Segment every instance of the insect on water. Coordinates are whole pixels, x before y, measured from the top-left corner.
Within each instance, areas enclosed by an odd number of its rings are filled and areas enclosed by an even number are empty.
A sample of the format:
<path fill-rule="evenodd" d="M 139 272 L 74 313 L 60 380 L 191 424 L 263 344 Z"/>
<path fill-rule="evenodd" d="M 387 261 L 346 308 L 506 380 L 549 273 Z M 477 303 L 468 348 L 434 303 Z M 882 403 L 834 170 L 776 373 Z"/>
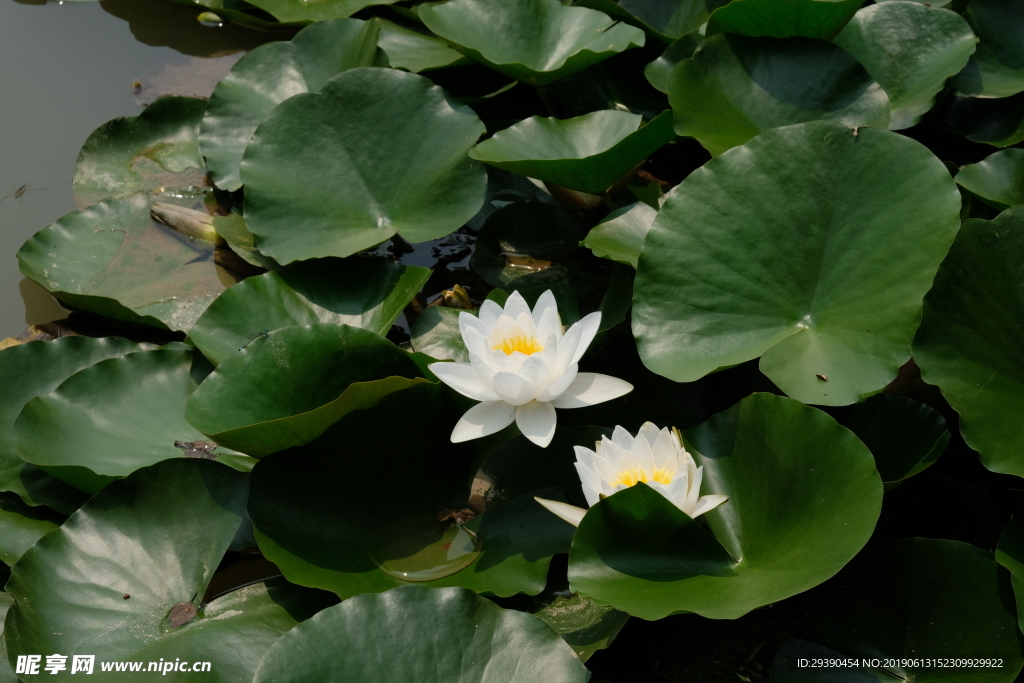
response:
<path fill-rule="evenodd" d="M 264 330 L 250 340 L 245 344 L 238 348 L 238 351 L 241 351 L 249 345 L 258 339 L 266 338 L 269 332 L 268 328 Z"/>
<path fill-rule="evenodd" d="M 15 186 L 13 182 L 9 181 L 14 191 L 1 198 L 0 197 L 0 202 L 10 198 L 16 199 L 20 202 L 26 194 L 32 193 L 45 190 L 50 188 L 34 188 L 28 184 L 24 184 L 20 186 Z"/>

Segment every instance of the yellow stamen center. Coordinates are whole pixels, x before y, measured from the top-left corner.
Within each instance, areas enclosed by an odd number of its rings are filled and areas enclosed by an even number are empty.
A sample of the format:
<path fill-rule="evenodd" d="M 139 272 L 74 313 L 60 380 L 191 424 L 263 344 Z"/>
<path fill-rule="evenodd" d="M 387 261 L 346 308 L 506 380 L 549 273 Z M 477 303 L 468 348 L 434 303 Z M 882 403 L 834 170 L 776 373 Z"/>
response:
<path fill-rule="evenodd" d="M 629 487 L 633 486 L 639 482 L 648 483 L 652 481 L 667 485 L 671 483 L 674 477 L 675 472 L 663 468 L 654 470 L 652 477 L 644 469 L 631 469 L 622 471 L 618 475 L 610 484 L 614 487 L 621 485 Z"/>
<path fill-rule="evenodd" d="M 534 353 L 542 351 L 544 348 L 535 337 L 529 337 L 521 334 L 517 336 L 509 337 L 494 345 L 493 349 L 502 351 L 508 356 L 517 351 L 526 355 L 530 355 Z"/>

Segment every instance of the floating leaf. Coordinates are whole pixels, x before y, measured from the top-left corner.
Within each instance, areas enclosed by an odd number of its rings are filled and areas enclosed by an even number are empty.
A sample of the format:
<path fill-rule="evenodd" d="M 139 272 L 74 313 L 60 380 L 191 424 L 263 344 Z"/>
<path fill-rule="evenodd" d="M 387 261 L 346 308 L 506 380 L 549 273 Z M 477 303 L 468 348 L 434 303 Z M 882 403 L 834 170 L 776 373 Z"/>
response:
<path fill-rule="evenodd" d="M 179 193 L 152 196 L 145 194 L 103 201 L 84 210 L 72 212 L 30 238 L 17 253 L 22 274 L 40 284 L 59 300 L 74 308 L 117 320 L 173 330 L 188 331 L 213 299 L 243 277 L 220 265 L 223 251 L 210 242 L 189 237 L 151 218 L 154 200 L 190 207 L 201 201 L 201 196 Z"/>
<path fill-rule="evenodd" d="M 13 428 L 13 444 L 23 459 L 83 491 L 94 494 L 112 481 L 162 460 L 182 457 L 182 450 L 174 445 L 176 441 L 191 442 L 204 437 L 184 420 L 185 403 L 197 386 L 190 376 L 193 352 L 178 350 L 154 350 L 133 353 L 100 361 L 72 375 L 49 394 L 33 398 L 26 403 Z"/>
<path fill-rule="evenodd" d="M 426 354 L 438 360 L 469 361 L 469 355 L 461 334 L 458 319 L 463 310 L 438 306 L 429 306 L 418 316 L 411 329 L 411 345 L 415 351 Z"/>
<path fill-rule="evenodd" d="M 538 617 L 512 610 L 505 610 L 467 590 L 452 588 L 435 590 L 416 586 L 404 586 L 380 595 L 361 595 L 326 610 L 293 629 L 270 647 L 260 663 L 253 683 L 295 683 L 326 679 L 339 683 L 364 683 L 368 681 L 415 681 L 419 683 L 531 683 L 542 680 L 548 683 L 585 683 L 590 674 L 566 644 Z"/>
<path fill-rule="evenodd" d="M 700 29 L 708 20 L 712 12 L 729 2 L 729 0 L 681 0 L 670 2 L 658 0 L 578 0 L 573 4 L 604 12 L 613 18 L 641 28 L 668 43 Z"/>
<path fill-rule="evenodd" d="M 391 67 L 417 73 L 437 69 L 474 63 L 471 60 L 452 48 L 444 41 L 435 36 L 420 32 L 383 19 L 378 19 L 380 26 L 379 46 L 386 54 Z"/>
<path fill-rule="evenodd" d="M 373 406 L 388 394 L 425 381 L 406 353 L 373 332 L 346 325 L 318 323 L 283 328 L 260 333 L 248 344 L 223 361 L 189 400 L 185 413 L 189 423 L 221 445 L 258 457 L 311 441 L 347 413 Z"/>
<path fill-rule="evenodd" d="M 709 618 L 735 619 L 754 609 L 805 591 L 833 576 L 866 544 L 881 510 L 882 486 L 870 452 L 853 434 L 822 413 L 790 399 L 756 393 L 707 422 L 683 433 L 687 448 L 703 468 L 702 493 L 727 494 L 729 501 L 704 515 L 712 534 L 643 482 L 604 499 L 592 506 L 580 524 L 570 553 L 569 578 L 572 590 L 645 619 L 659 619 L 677 611 L 691 611 Z"/>
<path fill-rule="evenodd" d="M 592 250 L 595 256 L 607 258 L 636 267 L 643 242 L 652 225 L 657 214 L 656 210 L 640 201 L 612 212 L 592 229 L 583 242 L 583 246 Z"/>
<path fill-rule="evenodd" d="M 943 88 L 947 79 L 960 71 L 974 52 L 978 40 L 967 23 L 956 13 L 913 2 L 893 1 L 862 8 L 835 39 L 835 43 L 852 54 L 885 90 L 889 98 L 891 107 L 890 130 L 898 130 L 915 125 L 934 104 L 936 96 Z"/>
<path fill-rule="evenodd" d="M 512 3 L 501 0 L 450 0 L 444 3 L 419 5 L 419 17 L 431 31 L 455 46 L 470 57 L 508 76 L 533 85 L 544 85 L 608 58 L 627 49 L 644 45 L 645 37 L 641 30 L 615 21 L 604 13 L 580 7 L 567 6 L 556 0 L 518 0 Z"/>
<path fill-rule="evenodd" d="M 1005 98 L 1024 91 L 1024 41 L 1019 40 L 1024 27 L 1024 5 L 1004 0 L 971 0 L 964 17 L 980 40 L 977 50 L 966 67 L 951 82 L 951 86 L 964 95 L 989 98 Z"/>
<path fill-rule="evenodd" d="M 691 59 L 680 62 L 670 76 L 668 92 L 674 115 L 676 133 L 694 137 L 710 152 L 716 155 L 745 142 L 762 131 L 781 126 L 825 118 L 854 126 L 887 126 L 889 122 L 889 101 L 884 91 L 849 53 L 837 46 L 821 41 L 802 38 L 757 38 L 720 34 L 704 41 Z"/>
<path fill-rule="evenodd" d="M 644 70 L 645 77 L 658 91 L 668 93 L 671 72 L 679 62 L 691 58 L 696 49 L 703 40 L 703 36 L 695 31 L 685 35 L 669 45 L 658 59 L 648 64 Z"/>
<path fill-rule="evenodd" d="M 1024 93 L 1012 97 L 997 99 L 965 97 L 959 95 L 952 97 L 946 105 L 944 115 L 946 124 L 955 131 L 970 140 L 1000 147 L 1009 147 L 1024 140 Z"/>
<path fill-rule="evenodd" d="M 217 233 L 230 246 L 231 250 L 247 263 L 253 266 L 267 270 L 275 270 L 280 267 L 276 262 L 260 253 L 256 246 L 255 236 L 249 231 L 244 219 L 240 214 L 232 213 L 226 216 L 218 216 L 213 218 L 213 226 Z"/>
<path fill-rule="evenodd" d="M 559 596 L 541 609 L 531 613 L 541 619 L 570 645 L 584 663 L 597 651 L 608 647 L 625 624 L 629 619 L 630 615 L 605 605 L 598 605 L 591 599 L 577 595 Z"/>
<path fill-rule="evenodd" d="M 778 38 L 803 37 L 831 41 L 843 28 L 863 4 L 863 0 L 736 0 L 715 10 L 708 21 L 706 32 L 707 37 L 723 32 L 752 37 L 773 37 Z"/>
<path fill-rule="evenodd" d="M 380 243 L 397 233 L 414 243 L 442 237 L 462 226 L 483 204 L 486 179 L 482 165 L 466 155 L 485 128 L 470 108 L 448 102 L 445 92 L 423 77 L 391 69 L 363 68 L 350 70 L 331 79 L 319 92 L 295 96 L 278 106 L 260 125 L 245 152 L 240 174 L 246 187 L 245 217 L 250 231 L 258 237 L 260 251 L 282 263 L 327 256 L 347 256 Z"/>
<path fill-rule="evenodd" d="M 302 30 L 289 42 L 274 42 L 257 47 L 242 58 L 212 92 L 199 134 L 200 148 L 208 163 L 213 180 L 219 188 L 234 191 L 242 186 L 239 169 L 246 146 L 260 122 L 281 102 L 297 94 L 317 91 L 329 78 L 350 68 L 374 65 L 380 58 L 377 46 L 378 26 L 373 22 L 365 22 L 352 19 L 337 19 L 316 23 Z"/>
<path fill-rule="evenodd" d="M 119 117 L 104 124 L 89 136 L 79 153 L 74 174 L 74 191 L 77 204 L 81 209 L 111 197 L 122 197 L 139 192 L 168 187 L 181 187 L 204 184 L 205 165 L 199 150 L 198 131 L 207 104 L 204 99 L 169 96 L 157 100 L 136 117 Z"/>
<path fill-rule="evenodd" d="M 398 0 L 245 0 L 252 5 L 266 11 L 282 22 L 318 22 L 332 19 L 349 17 L 363 9 L 370 6 L 392 4 Z"/>
<path fill-rule="evenodd" d="M 565 120 L 535 116 L 515 124 L 476 146 L 470 153 L 471 157 L 500 168 L 557 185 L 593 194 L 601 194 L 645 158 L 675 138 L 670 112 L 665 112 L 646 125 L 642 125 L 642 116 L 618 110 L 605 110 Z"/>
<path fill-rule="evenodd" d="M 262 331 L 323 322 L 356 326 L 384 336 L 406 306 L 421 289 L 432 273 L 429 269 L 398 264 L 389 259 L 372 257 L 353 257 L 349 259 L 319 259 L 295 263 L 280 270 L 249 278 L 226 291 L 213 302 L 189 333 L 189 338 L 215 365 L 236 353 L 240 347 Z"/>
<path fill-rule="evenodd" d="M 897 134 L 871 128 L 853 130 L 834 122 L 816 122 L 764 132 L 742 148 L 711 161 L 691 175 L 669 195 L 643 245 L 634 294 L 633 328 L 644 363 L 653 371 L 677 381 L 693 381 L 709 373 L 761 356 L 760 369 L 785 393 L 807 403 L 842 405 L 856 402 L 887 385 L 910 356 L 910 341 L 920 319 L 921 302 L 959 226 L 960 196 L 946 168 L 922 145 Z"/>
<path fill-rule="evenodd" d="M 968 445 L 981 454 L 982 463 L 992 471 L 1024 476 L 1024 425 L 1014 417 L 1024 409 L 1024 359 L 1020 352 L 1024 340 L 1019 321 L 1024 312 L 1024 207 L 1007 209 L 992 221 L 972 219 L 965 222 L 935 278 L 934 286 L 925 298 L 924 313 L 914 344 L 914 354 L 926 383 L 937 385 L 950 405 L 959 413 L 961 434 Z"/>
<path fill-rule="evenodd" d="M 64 520 L 63 516 L 41 507 L 33 508 L 26 505 L 14 494 L 3 494 L 0 498 L 0 560 L 10 566 L 14 565 L 28 549 L 47 533 L 59 527 Z"/>
<path fill-rule="evenodd" d="M 958 185 L 967 190 L 987 204 L 1001 211 L 1012 206 L 1024 204 L 1024 149 L 1007 149 L 991 155 L 979 163 L 969 164 L 962 168 L 955 178 Z"/>

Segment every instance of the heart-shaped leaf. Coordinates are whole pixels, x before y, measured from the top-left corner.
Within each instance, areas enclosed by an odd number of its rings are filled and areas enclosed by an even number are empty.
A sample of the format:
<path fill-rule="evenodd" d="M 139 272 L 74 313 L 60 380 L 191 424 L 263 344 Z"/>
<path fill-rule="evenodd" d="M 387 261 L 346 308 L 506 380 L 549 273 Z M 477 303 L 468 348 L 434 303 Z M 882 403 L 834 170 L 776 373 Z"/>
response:
<path fill-rule="evenodd" d="M 1024 91 L 1024 41 L 1019 40 L 1024 27 L 1024 7 L 1018 3 L 1001 0 L 972 0 L 963 16 L 981 41 L 967 66 L 952 80 L 951 85 L 963 95 L 990 98 L 1005 98 Z"/>
<path fill-rule="evenodd" d="M 449 102 L 445 92 L 423 77 L 391 69 L 361 68 L 347 71 L 329 80 L 318 93 L 300 94 L 282 103 L 263 121 L 253 135 L 242 162 L 241 176 L 246 189 L 245 217 L 249 228 L 258 238 L 260 251 L 282 263 L 327 256 L 348 256 L 382 242 L 397 233 L 411 243 L 440 238 L 459 228 L 482 207 L 486 180 L 482 165 L 466 155 L 485 128 L 470 108 Z"/>
<path fill-rule="evenodd" d="M 863 4 L 863 0 L 736 0 L 715 10 L 709 19 L 705 35 L 709 37 L 721 32 L 753 37 L 773 37 L 778 38 L 803 37 L 831 41 L 843 28 Z"/>
<path fill-rule="evenodd" d="M 849 53 L 834 44 L 803 38 L 781 39 L 748 37 L 720 34 L 703 41 L 691 59 L 680 62 L 670 76 L 668 92 L 674 115 L 676 133 L 694 137 L 710 152 L 716 155 L 745 142 L 765 129 L 826 118 L 853 126 L 888 126 L 890 113 L 889 101 L 884 91 Z"/>
<path fill-rule="evenodd" d="M 735 619 L 754 609 L 805 591 L 833 576 L 866 544 L 881 510 L 882 485 L 869 450 L 852 434 L 826 415 L 790 399 L 756 393 L 703 424 L 682 433 L 687 447 L 704 470 L 702 493 L 725 494 L 730 500 L 705 515 L 713 536 L 656 490 L 640 483 L 596 503 L 584 517 L 574 538 L 568 572 L 572 590 L 645 619 L 658 619 L 677 611 L 690 611 L 715 619 Z"/>
<path fill-rule="evenodd" d="M 217 365 L 262 331 L 321 322 L 356 326 L 384 336 L 406 306 L 425 284 L 431 273 L 427 268 L 400 265 L 389 259 L 372 257 L 353 257 L 349 259 L 321 259 L 299 262 L 257 277 L 251 277 L 227 290 L 213 302 L 189 333 L 189 337 L 208 359 Z"/>
<path fill-rule="evenodd" d="M 363 9 L 370 6 L 392 4 L 398 0 L 246 0 L 251 5 L 266 11 L 282 22 L 318 22 L 332 19 L 349 17 Z"/>
<path fill-rule="evenodd" d="M 205 165 L 199 149 L 198 131 L 206 106 L 206 100 L 168 95 L 157 100 L 136 117 L 120 117 L 104 124 L 89 136 L 79 153 L 74 174 L 74 191 L 77 205 L 82 209 L 107 198 L 124 196 L 165 187 L 181 187 L 204 184 Z"/>
<path fill-rule="evenodd" d="M 598 223 L 588 234 L 582 244 L 593 251 L 594 255 L 607 258 L 636 267 L 643 242 L 657 215 L 657 210 L 640 201 L 612 212 Z"/>
<path fill-rule="evenodd" d="M 548 683 L 585 683 L 590 674 L 568 646 L 538 617 L 512 610 L 505 610 L 467 590 L 454 588 L 436 589 L 406 585 L 379 595 L 360 595 L 324 611 L 296 627 L 271 646 L 260 663 L 253 683 L 296 683 L 320 680 L 347 683 L 414 681 L 418 683 L 531 683 L 542 680 Z"/>
<path fill-rule="evenodd" d="M 860 10 L 835 39 L 835 43 L 851 53 L 885 90 L 890 100 L 891 112 L 889 129 L 898 130 L 915 125 L 934 104 L 936 96 L 943 88 L 947 79 L 960 71 L 966 65 L 978 42 L 966 21 L 954 12 L 907 1 L 892 1 L 869 6 Z"/>
<path fill-rule="evenodd" d="M 229 268 L 237 267 L 236 262 L 224 259 L 235 254 L 209 241 L 193 237 L 152 218 L 156 203 L 176 205 L 191 209 L 202 206 L 202 195 L 176 192 L 152 196 L 142 193 L 127 198 L 106 200 L 81 211 L 72 212 L 30 238 L 17 253 L 22 274 L 38 283 L 71 307 L 113 319 L 165 329 L 188 331 L 209 304 L 227 288 L 243 278 Z M 201 210 L 194 215 L 210 217 Z"/>
<path fill-rule="evenodd" d="M 842 405 L 856 402 L 887 385 L 910 356 L 910 341 L 918 324 L 923 297 L 959 226 L 960 196 L 944 165 L 920 144 L 897 134 L 872 128 L 853 130 L 833 122 L 815 122 L 765 132 L 740 149 L 712 160 L 692 174 L 669 195 L 646 238 L 640 256 L 634 296 L 633 328 L 644 363 L 653 371 L 677 381 L 693 381 L 713 371 L 761 356 L 760 369 L 784 392 L 807 403 Z M 909 253 L 902 245 L 915 244 Z"/>
<path fill-rule="evenodd" d="M 987 204 L 1001 211 L 1012 206 L 1024 204 L 1024 149 L 1007 149 L 991 155 L 981 162 L 964 166 L 955 177 L 957 184 L 979 198 Z"/>
<path fill-rule="evenodd" d="M 644 45 L 645 37 L 641 30 L 615 21 L 602 12 L 580 7 L 567 6 L 556 0 L 518 0 L 512 3 L 501 0 L 449 0 L 449 2 L 419 5 L 419 17 L 431 31 L 455 46 L 470 57 L 506 75 L 532 85 L 544 85 L 608 58 L 627 49 Z"/>
<path fill-rule="evenodd" d="M 408 354 L 373 332 L 346 325 L 318 323 L 310 325 L 287 327 L 259 334 L 248 344 L 223 361 L 188 401 L 185 416 L 189 423 L 218 443 L 258 458 L 283 449 L 308 443 L 347 413 L 373 406 L 388 394 L 425 381 Z"/>
<path fill-rule="evenodd" d="M 642 116 L 618 110 L 605 110 L 565 120 L 540 117 L 531 117 L 497 133 L 491 138 L 477 145 L 470 153 L 471 157 L 500 168 L 572 189 L 593 194 L 602 193 L 650 154 L 675 138 L 671 113 L 665 112 L 646 125 L 642 125 Z"/>
<path fill-rule="evenodd" d="M 1024 362 L 1019 351 L 1024 338 L 1017 321 L 1024 315 L 1024 207 L 1014 207 L 1003 212 L 993 221 L 971 219 L 964 224 L 935 278 L 934 286 L 925 299 L 923 319 L 914 341 L 914 354 L 926 382 L 937 385 L 960 417 L 960 429 L 965 442 L 981 454 L 982 463 L 992 471 L 1024 476 L 1024 426 L 1015 418 L 1024 408 Z"/>
<path fill-rule="evenodd" d="M 374 65 L 381 58 L 377 48 L 378 26 L 373 22 L 365 22 L 352 19 L 337 19 L 316 23 L 302 30 L 289 42 L 274 42 L 257 47 L 243 57 L 213 91 L 199 132 L 200 149 L 208 164 L 213 180 L 219 188 L 234 191 L 242 186 L 239 169 L 246 146 L 260 122 L 281 102 L 297 94 L 317 91 L 329 78 L 350 68 Z"/>

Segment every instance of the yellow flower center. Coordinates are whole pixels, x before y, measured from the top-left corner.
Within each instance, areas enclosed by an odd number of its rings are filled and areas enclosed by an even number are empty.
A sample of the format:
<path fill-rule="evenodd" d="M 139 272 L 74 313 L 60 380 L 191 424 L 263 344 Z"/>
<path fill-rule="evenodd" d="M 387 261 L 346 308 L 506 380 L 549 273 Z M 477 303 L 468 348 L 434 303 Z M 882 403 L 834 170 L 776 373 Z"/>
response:
<path fill-rule="evenodd" d="M 652 481 L 667 485 L 671 483 L 674 477 L 675 472 L 662 468 L 654 470 L 653 476 L 648 476 L 647 472 L 642 469 L 631 469 L 620 472 L 616 478 L 609 483 L 614 487 L 621 485 L 629 487 L 633 486 L 639 482 L 648 483 Z"/>
<path fill-rule="evenodd" d="M 530 355 L 543 350 L 544 348 L 536 338 L 523 335 L 516 335 L 518 336 L 509 337 L 494 345 L 493 349 L 503 351 L 507 356 L 517 351 L 526 355 Z"/>

